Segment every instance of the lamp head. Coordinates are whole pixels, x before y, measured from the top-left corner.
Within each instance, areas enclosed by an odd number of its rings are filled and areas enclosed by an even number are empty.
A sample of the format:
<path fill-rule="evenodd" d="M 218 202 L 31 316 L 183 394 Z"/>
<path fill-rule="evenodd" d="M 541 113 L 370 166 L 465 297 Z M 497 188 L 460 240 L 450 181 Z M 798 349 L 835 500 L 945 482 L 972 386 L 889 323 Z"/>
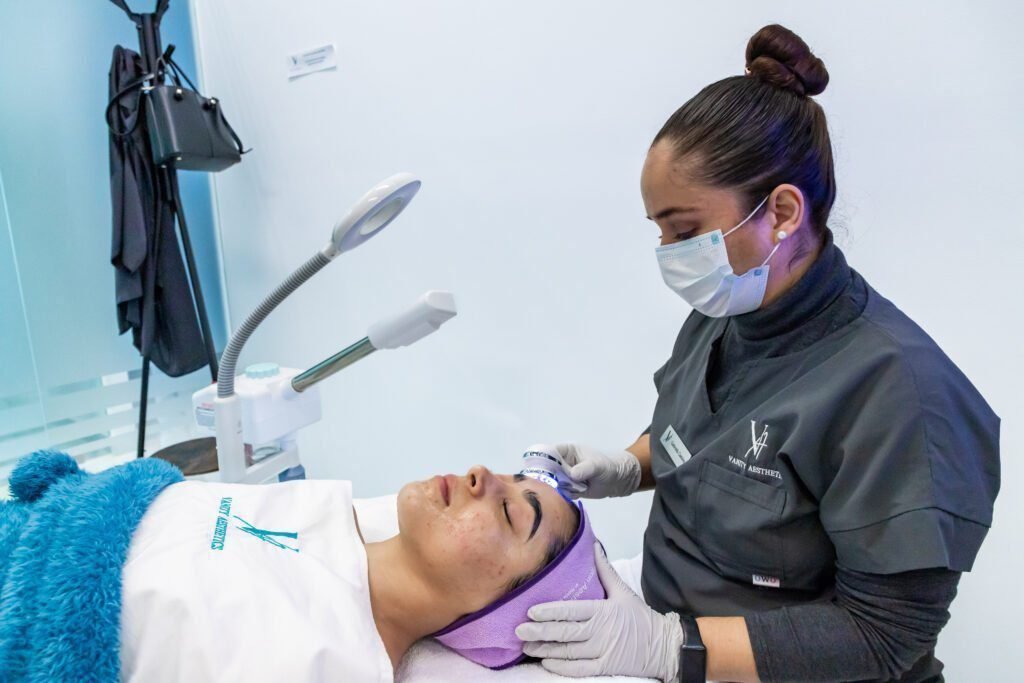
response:
<path fill-rule="evenodd" d="M 330 243 L 323 249 L 323 254 L 331 259 L 358 246 L 375 235 L 398 216 L 419 190 L 421 183 L 416 177 L 409 173 L 398 173 L 378 183 L 366 193 L 334 227 Z"/>

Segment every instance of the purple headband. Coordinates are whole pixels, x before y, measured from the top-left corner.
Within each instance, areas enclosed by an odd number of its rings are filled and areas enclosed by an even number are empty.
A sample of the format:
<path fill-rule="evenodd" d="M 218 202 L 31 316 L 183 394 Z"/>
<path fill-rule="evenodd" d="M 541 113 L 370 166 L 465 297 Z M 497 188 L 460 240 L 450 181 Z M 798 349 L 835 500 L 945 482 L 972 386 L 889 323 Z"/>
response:
<path fill-rule="evenodd" d="M 594 544 L 596 540 L 582 503 L 571 501 L 580 510 L 580 522 L 575 534 L 558 556 L 529 581 L 483 609 L 463 617 L 433 635 L 439 641 L 469 660 L 492 669 L 503 669 L 514 665 L 527 658 L 522 649 L 523 643 L 515 634 L 516 627 L 529 620 L 527 613 L 530 607 L 545 602 L 569 600 L 603 599 L 606 595 L 598 577 L 594 556 Z"/>

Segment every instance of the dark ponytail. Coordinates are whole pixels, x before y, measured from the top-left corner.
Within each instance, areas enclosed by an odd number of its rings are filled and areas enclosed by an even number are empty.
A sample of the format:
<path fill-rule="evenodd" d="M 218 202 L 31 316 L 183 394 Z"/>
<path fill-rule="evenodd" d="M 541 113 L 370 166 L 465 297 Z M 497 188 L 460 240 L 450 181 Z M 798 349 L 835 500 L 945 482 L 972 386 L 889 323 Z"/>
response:
<path fill-rule="evenodd" d="M 749 41 L 746 50 L 746 75 L 725 78 L 704 88 L 671 116 L 654 139 L 653 145 L 664 139 L 672 144 L 677 158 L 695 161 L 690 167 L 695 179 L 714 187 L 731 189 L 741 194 L 747 213 L 778 185 L 788 183 L 800 187 L 808 204 L 810 224 L 818 238 L 824 233 L 836 193 L 832 151 L 824 110 L 810 97 L 823 91 L 829 80 L 827 69 L 799 36 L 778 24 L 761 28 Z"/>

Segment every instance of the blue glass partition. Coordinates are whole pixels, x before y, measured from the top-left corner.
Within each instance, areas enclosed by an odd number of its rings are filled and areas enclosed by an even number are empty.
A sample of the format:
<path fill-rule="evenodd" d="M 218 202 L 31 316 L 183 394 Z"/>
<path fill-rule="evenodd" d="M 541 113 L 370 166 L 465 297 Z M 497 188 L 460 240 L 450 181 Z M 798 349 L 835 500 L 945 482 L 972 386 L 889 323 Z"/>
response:
<path fill-rule="evenodd" d="M 115 43 L 138 49 L 135 25 L 113 4 L 99 0 L 54 0 L 47 2 L 0 2 L 0 277 L 0 482 L 18 457 L 43 446 L 63 449 L 84 463 L 108 463 L 135 451 L 141 360 L 129 337 L 117 335 L 113 268 L 110 263 L 111 211 L 107 129 L 103 118 L 110 58 Z M 206 174 L 180 173 L 181 189 L 217 347 L 223 347 L 226 330 L 209 184 Z M 146 447 L 153 449 L 192 435 L 190 393 L 210 380 L 206 368 L 183 378 L 167 378 L 154 368 L 151 379 Z M 162 26 L 163 41 L 177 45 L 176 58 L 191 75 L 196 73 L 187 0 L 173 0 Z M 154 3 L 135 0 L 132 8 L 148 11 Z"/>

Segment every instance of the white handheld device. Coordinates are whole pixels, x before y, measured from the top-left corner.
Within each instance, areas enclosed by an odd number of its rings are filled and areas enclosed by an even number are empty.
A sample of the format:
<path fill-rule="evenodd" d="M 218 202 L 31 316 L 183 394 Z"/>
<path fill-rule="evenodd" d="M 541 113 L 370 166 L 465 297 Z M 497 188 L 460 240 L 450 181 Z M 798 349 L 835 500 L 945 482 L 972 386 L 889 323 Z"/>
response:
<path fill-rule="evenodd" d="M 520 473 L 543 482 L 566 494 L 580 494 L 587 490 L 586 483 L 573 480 L 569 474 L 569 469 L 554 447 L 546 444 L 535 444 L 527 449 L 522 458 L 522 464 L 523 468 Z"/>

